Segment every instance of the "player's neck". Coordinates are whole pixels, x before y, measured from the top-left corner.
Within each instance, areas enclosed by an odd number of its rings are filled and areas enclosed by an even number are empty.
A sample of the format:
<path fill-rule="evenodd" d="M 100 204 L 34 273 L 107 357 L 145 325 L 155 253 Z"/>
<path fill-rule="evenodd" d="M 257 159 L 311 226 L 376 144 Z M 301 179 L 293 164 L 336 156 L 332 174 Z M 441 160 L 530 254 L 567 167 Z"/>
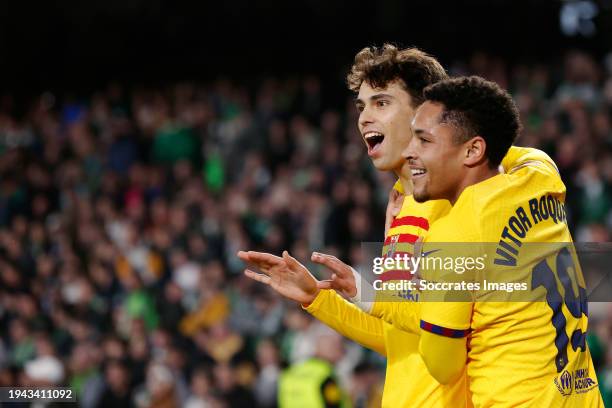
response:
<path fill-rule="evenodd" d="M 455 204 L 464 190 L 468 187 L 486 180 L 499 174 L 499 169 L 490 169 L 487 164 L 482 166 L 479 166 L 468 171 L 465 177 L 456 191 L 456 194 L 449 200 L 452 206 Z"/>

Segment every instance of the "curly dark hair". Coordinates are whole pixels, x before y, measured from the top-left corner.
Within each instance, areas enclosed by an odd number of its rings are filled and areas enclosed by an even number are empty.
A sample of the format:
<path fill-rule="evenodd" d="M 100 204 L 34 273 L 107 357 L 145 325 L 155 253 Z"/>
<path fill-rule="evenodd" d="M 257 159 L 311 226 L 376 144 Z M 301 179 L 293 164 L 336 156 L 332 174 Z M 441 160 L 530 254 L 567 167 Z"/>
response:
<path fill-rule="evenodd" d="M 391 44 L 385 44 L 381 47 L 366 47 L 356 54 L 351 70 L 347 75 L 347 85 L 352 91 L 357 92 L 364 81 L 374 88 L 385 88 L 390 82 L 401 80 L 403 86 L 411 96 L 414 107 L 419 106 L 424 101 L 423 92 L 424 88 L 441 80 L 449 78 L 442 66 L 435 58 L 416 48 L 399 49 Z"/>
<path fill-rule="evenodd" d="M 453 125 L 460 131 L 456 139 L 456 143 L 462 143 L 477 135 L 486 140 L 486 155 L 492 168 L 498 166 L 521 130 L 521 125 L 518 110 L 510 94 L 495 83 L 476 76 L 459 77 L 442 81 L 427 87 L 424 91 L 424 96 L 427 101 L 437 102 L 445 106 L 439 122 Z"/>

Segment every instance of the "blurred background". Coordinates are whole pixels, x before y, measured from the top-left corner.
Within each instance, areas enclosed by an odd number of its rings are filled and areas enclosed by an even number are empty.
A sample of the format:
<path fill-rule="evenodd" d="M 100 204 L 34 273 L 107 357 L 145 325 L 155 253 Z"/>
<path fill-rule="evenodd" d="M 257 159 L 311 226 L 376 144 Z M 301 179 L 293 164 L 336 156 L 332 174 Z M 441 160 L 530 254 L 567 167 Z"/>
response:
<path fill-rule="evenodd" d="M 0 386 L 35 384 L 72 386 L 83 407 L 111 406 L 274 407 L 281 370 L 314 355 L 324 340 L 332 357 L 339 386 L 351 396 L 355 408 L 379 406 L 386 361 L 378 354 L 335 338 L 301 309 L 241 275 L 244 265 L 234 256 L 238 249 L 257 249 L 277 253 L 286 248 L 306 264 L 312 249 L 335 254 L 350 262 L 362 241 L 382 241 L 386 197 L 394 177 L 374 172 L 356 127 L 357 113 L 343 79 L 357 50 L 388 41 L 403 46 L 417 46 L 437 57 L 452 74 L 478 74 L 512 91 L 526 127 L 517 144 L 542 148 L 554 158 L 566 183 L 570 227 L 577 242 L 609 242 L 612 224 L 612 0 L 554 1 L 475 0 L 468 3 L 419 0 L 339 3 L 318 0 L 253 2 L 245 0 L 199 3 L 131 0 L 92 2 L 58 2 L 8 2 L 0 12 Z M 604 399 L 612 408 L 612 305 L 591 302 L 589 341 Z"/>

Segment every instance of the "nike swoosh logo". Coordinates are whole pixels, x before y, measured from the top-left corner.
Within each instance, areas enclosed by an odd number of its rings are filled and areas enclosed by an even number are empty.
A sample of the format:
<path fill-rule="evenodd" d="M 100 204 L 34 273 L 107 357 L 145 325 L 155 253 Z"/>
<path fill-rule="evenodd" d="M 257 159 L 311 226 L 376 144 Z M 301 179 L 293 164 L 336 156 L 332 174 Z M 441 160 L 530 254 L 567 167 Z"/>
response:
<path fill-rule="evenodd" d="M 424 257 L 426 257 L 431 254 L 437 252 L 441 250 L 439 249 L 435 249 L 430 251 L 424 252 L 422 252 L 421 256 Z"/>

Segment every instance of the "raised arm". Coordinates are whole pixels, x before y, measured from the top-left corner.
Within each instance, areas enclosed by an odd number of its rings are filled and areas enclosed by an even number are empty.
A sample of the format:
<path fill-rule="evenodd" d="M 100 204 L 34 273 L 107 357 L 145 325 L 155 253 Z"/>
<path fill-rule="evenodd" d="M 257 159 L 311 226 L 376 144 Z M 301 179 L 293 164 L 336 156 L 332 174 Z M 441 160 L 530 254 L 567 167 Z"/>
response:
<path fill-rule="evenodd" d="M 386 355 L 385 344 L 383 334 L 383 324 L 381 320 L 367 314 L 344 299 L 332 290 L 320 289 L 329 285 L 324 281 L 319 281 L 300 263 L 287 252 L 285 251 L 282 258 L 270 254 L 251 251 L 241 251 L 237 254 L 243 261 L 256 265 L 263 273 L 257 273 L 249 269 L 245 270 L 246 276 L 268 285 L 278 293 L 288 299 L 298 302 L 311 314 L 316 318 L 341 334 L 354 341 L 381 354 Z"/>
<path fill-rule="evenodd" d="M 305 309 L 316 318 L 341 334 L 363 346 L 386 356 L 386 346 L 385 348 L 383 321 L 364 312 L 353 304 L 343 298 L 333 290 L 322 289 L 314 300 L 310 305 L 303 305 Z"/>
<path fill-rule="evenodd" d="M 371 290 L 367 298 L 362 298 L 362 292 L 368 292 L 367 286 L 369 283 L 361 279 L 358 273 L 352 268 L 333 256 L 315 253 L 312 257 L 313 261 L 329 268 L 332 272 L 332 286 L 348 294 L 356 304 L 366 312 L 402 330 L 420 335 L 419 346 L 419 352 L 431 375 L 442 384 L 447 384 L 452 382 L 462 374 L 467 358 L 466 336 L 471 314 L 471 307 L 470 303 L 445 302 L 374 301 L 374 295 Z"/>
<path fill-rule="evenodd" d="M 415 302 L 400 301 L 396 302 L 392 301 L 376 301 L 376 293 L 369 282 L 361 278 L 358 272 L 348 265 L 331 255 L 317 253 L 313 253 L 311 260 L 330 269 L 332 273 L 331 282 L 331 286 L 335 289 L 340 291 L 348 297 L 360 308 L 365 312 L 386 322 L 404 331 L 419 334 L 419 304 Z"/>

